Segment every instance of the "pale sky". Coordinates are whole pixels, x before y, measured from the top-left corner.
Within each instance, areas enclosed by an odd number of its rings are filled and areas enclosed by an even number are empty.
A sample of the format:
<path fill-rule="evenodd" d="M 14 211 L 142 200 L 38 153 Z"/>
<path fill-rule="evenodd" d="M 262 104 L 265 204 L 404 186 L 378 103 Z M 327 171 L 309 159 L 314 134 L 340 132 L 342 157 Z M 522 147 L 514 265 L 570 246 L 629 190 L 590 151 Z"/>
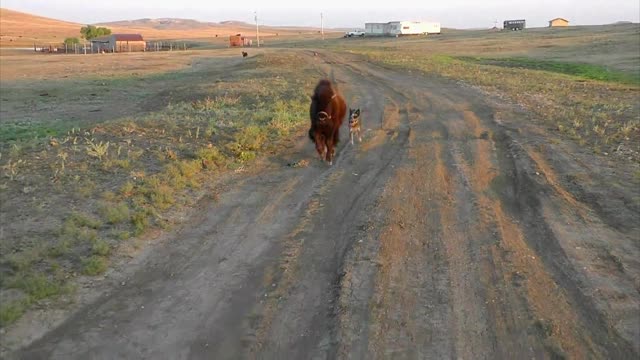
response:
<path fill-rule="evenodd" d="M 640 0 L 634 0 L 469 0 L 440 0 L 436 1 L 420 0 L 387 1 L 385 6 L 382 1 L 366 0 L 329 0 L 313 1 L 271 0 L 109 0 L 102 1 L 80 0 L 1 0 L 2 7 L 58 19 L 82 23 L 91 23 L 144 18 L 160 18 L 164 17 L 185 18 L 215 22 L 230 20 L 253 22 L 253 12 L 257 10 L 260 24 L 271 25 L 320 26 L 320 12 L 324 12 L 325 27 L 364 27 L 364 22 L 384 22 L 396 20 L 423 20 L 440 22 L 443 27 L 462 28 L 492 27 L 496 20 L 501 24 L 503 20 L 525 18 L 529 27 L 546 26 L 548 20 L 557 17 L 567 18 L 572 25 L 606 24 L 618 21 L 640 22 Z"/>

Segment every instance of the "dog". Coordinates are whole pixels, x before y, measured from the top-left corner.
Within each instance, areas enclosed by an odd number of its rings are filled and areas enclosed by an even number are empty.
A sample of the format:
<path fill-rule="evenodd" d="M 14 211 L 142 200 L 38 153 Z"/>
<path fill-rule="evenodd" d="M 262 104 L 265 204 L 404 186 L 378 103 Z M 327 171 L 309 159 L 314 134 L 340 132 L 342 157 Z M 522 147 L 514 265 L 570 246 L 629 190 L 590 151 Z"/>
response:
<path fill-rule="evenodd" d="M 359 108 L 353 109 L 349 108 L 349 127 L 350 139 L 352 146 L 354 143 L 354 137 L 357 136 L 360 143 L 362 141 L 361 136 L 361 112 Z"/>
<path fill-rule="evenodd" d="M 243 58 L 246 58 L 248 55 L 248 53 L 243 51 L 242 50 L 242 54 Z"/>

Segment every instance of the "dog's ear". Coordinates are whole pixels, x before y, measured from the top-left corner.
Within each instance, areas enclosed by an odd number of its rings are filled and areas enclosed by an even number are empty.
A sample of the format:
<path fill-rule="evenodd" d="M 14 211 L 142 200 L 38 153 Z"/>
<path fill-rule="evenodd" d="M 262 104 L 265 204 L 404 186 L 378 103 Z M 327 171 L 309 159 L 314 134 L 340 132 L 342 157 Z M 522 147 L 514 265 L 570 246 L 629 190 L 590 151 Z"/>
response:
<path fill-rule="evenodd" d="M 354 110 L 354 113 L 357 115 L 355 116 L 360 116 L 360 109 L 358 108 Z"/>

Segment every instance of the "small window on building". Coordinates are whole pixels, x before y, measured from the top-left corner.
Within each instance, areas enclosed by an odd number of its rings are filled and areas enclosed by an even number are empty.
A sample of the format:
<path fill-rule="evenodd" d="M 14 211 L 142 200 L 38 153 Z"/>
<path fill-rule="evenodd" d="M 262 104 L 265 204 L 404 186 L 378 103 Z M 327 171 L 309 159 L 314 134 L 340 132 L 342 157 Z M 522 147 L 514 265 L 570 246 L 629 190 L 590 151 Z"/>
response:
<path fill-rule="evenodd" d="M 403 29 L 407 29 L 407 30 L 411 28 L 408 26 L 403 26 L 402 30 Z"/>

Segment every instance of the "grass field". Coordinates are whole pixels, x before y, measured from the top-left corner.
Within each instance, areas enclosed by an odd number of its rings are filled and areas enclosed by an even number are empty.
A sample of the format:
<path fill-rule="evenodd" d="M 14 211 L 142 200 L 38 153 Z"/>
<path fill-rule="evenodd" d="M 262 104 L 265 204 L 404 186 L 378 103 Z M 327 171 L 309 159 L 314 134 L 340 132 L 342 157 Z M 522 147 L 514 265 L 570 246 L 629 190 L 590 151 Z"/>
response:
<path fill-rule="evenodd" d="M 422 39 L 412 39 L 351 42 L 352 46 L 338 45 L 344 50 L 365 55 L 371 61 L 396 68 L 417 70 L 429 75 L 435 75 L 466 82 L 508 99 L 528 111 L 532 121 L 541 124 L 598 153 L 616 154 L 636 163 L 640 161 L 640 103 L 638 99 L 640 88 L 640 45 L 637 41 L 640 26 L 628 25 L 563 29 L 538 29 L 517 34 L 476 31 Z M 616 50 L 608 56 L 593 53 L 594 48 Z"/>
<path fill-rule="evenodd" d="M 5 325 L 17 320 L 22 312 L 42 300 L 72 291 L 73 278 L 80 275 L 95 276 L 105 272 L 116 249 L 154 230 L 173 226 L 172 215 L 206 193 L 206 184 L 228 172 L 248 167 L 257 156 L 278 149 L 278 145 L 307 124 L 308 95 L 319 75 L 310 58 L 295 49 L 327 49 L 358 54 L 368 61 L 407 71 L 417 71 L 427 76 L 438 76 L 476 86 L 525 108 L 531 121 L 593 152 L 615 155 L 622 164 L 640 164 L 640 93 L 638 24 L 619 26 L 499 33 L 480 31 L 455 31 L 434 37 L 391 39 L 330 39 L 323 42 L 309 36 L 275 39 L 271 45 L 279 50 L 261 52 L 244 61 L 237 50 L 204 50 L 168 53 L 77 56 L 1 55 L 0 194 L 3 231 L 0 241 L 0 289 L 5 299 L 0 306 L 0 324 Z M 215 47 L 215 43 L 205 43 L 203 47 Z"/>
<path fill-rule="evenodd" d="M 167 65 L 147 68 L 145 73 L 132 76 L 128 67 L 109 69 L 108 74 L 76 73 L 74 79 L 50 79 L 40 88 L 33 80 L 4 82 L 3 101 L 11 106 L 3 107 L 3 122 L 0 128 L 2 175 L 0 191 L 4 228 L 0 246 L 2 274 L 0 284 L 4 292 L 20 290 L 20 296 L 10 301 L 3 301 L 0 310 L 0 322 L 5 325 L 18 318 L 20 313 L 38 300 L 69 292 L 68 280 L 77 274 L 100 275 L 108 268 L 110 254 L 125 240 L 145 234 L 150 228 L 168 228 L 175 222 L 166 216 L 167 211 L 176 212 L 206 191 L 206 184 L 227 171 L 241 169 L 263 153 L 272 151 L 284 139 L 306 122 L 306 93 L 317 76 L 298 55 L 289 53 L 261 55 L 245 60 L 239 56 L 229 57 L 223 54 L 180 54 L 163 58 Z M 128 57 L 127 66 L 139 66 L 148 61 L 145 57 Z M 30 107 L 24 108 L 20 99 L 30 99 Z M 183 61 L 191 61 L 190 66 L 184 67 Z M 100 108 L 96 116 L 90 110 Z"/>

